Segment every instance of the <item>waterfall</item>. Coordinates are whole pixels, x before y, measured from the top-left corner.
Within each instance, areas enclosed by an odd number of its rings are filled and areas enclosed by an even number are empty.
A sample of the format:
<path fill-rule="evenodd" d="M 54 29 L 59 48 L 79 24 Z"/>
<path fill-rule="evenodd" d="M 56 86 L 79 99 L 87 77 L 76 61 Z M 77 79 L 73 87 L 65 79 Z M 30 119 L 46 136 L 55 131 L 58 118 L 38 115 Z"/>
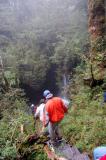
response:
<path fill-rule="evenodd" d="M 64 87 L 67 86 L 67 78 L 66 74 L 63 74 L 63 85 Z"/>
<path fill-rule="evenodd" d="M 63 77 L 63 86 L 62 84 L 63 88 L 62 86 L 63 90 L 62 88 L 63 92 L 62 90 L 63 94 L 63 97 L 67 97 L 67 89 L 68 83 L 67 76 L 64 72 Z"/>
<path fill-rule="evenodd" d="M 69 108 L 70 100 L 65 97 L 62 98 L 63 102 L 67 108 Z"/>
<path fill-rule="evenodd" d="M 63 91 L 62 99 L 66 107 L 69 107 L 70 101 L 68 98 L 68 75 L 64 73 L 63 76 L 63 89 L 62 93 Z"/>
<path fill-rule="evenodd" d="M 10 7 L 14 8 L 15 4 L 16 3 L 12 0 L 9 0 L 9 3 Z"/>

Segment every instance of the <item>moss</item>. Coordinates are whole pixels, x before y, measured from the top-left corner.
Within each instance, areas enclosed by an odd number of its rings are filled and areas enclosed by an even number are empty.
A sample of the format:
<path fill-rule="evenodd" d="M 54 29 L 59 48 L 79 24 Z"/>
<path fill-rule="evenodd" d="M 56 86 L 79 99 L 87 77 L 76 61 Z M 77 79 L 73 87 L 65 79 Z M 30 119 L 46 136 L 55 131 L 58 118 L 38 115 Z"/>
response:
<path fill-rule="evenodd" d="M 96 40 L 91 41 L 92 46 L 92 50 L 93 52 L 97 52 L 98 55 L 98 52 L 103 52 L 106 48 L 106 44 L 105 39 L 102 38 L 104 37 L 99 37 L 95 39 Z"/>
<path fill-rule="evenodd" d="M 80 85 L 78 86 L 77 84 L 78 92 L 73 97 L 73 104 L 68 114 L 64 119 L 62 122 L 61 127 L 62 125 L 62 131 L 67 139 L 70 143 L 76 145 L 81 151 L 85 151 L 92 155 L 92 151 L 96 146 L 105 144 L 106 143 L 105 132 L 104 126 L 106 125 L 106 121 L 105 117 L 106 111 L 106 104 L 102 104 L 103 99 L 102 94 L 102 88 L 99 86 L 96 87 L 92 89 L 92 90 L 87 87 L 85 87 L 82 85 L 81 84 L 81 80 L 78 78 L 75 83 L 76 85 L 80 80 Z M 76 110 L 75 108 L 75 103 L 77 106 Z M 79 77 L 78 73 L 77 76 Z M 101 106 L 104 105 L 103 107 Z M 91 99 L 92 97 L 92 101 Z"/>

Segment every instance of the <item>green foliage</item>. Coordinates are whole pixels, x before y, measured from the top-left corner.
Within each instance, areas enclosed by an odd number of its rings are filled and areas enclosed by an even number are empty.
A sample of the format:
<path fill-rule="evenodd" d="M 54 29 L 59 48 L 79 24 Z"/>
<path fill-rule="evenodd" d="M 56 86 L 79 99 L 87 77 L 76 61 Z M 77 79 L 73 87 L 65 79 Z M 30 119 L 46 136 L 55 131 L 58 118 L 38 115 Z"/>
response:
<path fill-rule="evenodd" d="M 12 72 L 8 70 L 8 71 L 5 72 L 5 75 L 7 79 L 10 86 L 16 86 L 16 79 L 15 81 L 16 76 L 14 72 L 12 74 Z"/>
<path fill-rule="evenodd" d="M 20 156 L 20 159 L 22 155 L 27 154 L 27 159 L 29 160 L 33 160 L 37 159 L 38 160 L 43 159 L 47 160 L 47 156 L 43 153 L 43 148 L 37 145 L 33 146 L 33 150 L 31 145 L 31 147 L 29 147 L 29 146 L 24 149 L 22 154 L 21 155 L 19 151 L 18 153 L 18 148 L 19 148 L 21 143 L 25 141 L 26 138 L 30 135 L 34 134 L 36 131 L 35 127 L 34 126 L 34 121 L 33 117 L 30 113 L 30 111 L 26 102 L 25 95 L 21 89 L 15 89 L 11 88 L 9 91 L 1 96 L 0 109 L 1 109 L 2 117 L 0 121 L 0 159 L 7 160 L 14 160 L 19 158 Z M 22 134 L 21 128 L 23 125 L 23 132 Z"/>
<path fill-rule="evenodd" d="M 17 149 L 16 149 L 19 142 L 21 141 L 21 142 L 25 140 L 26 136 L 33 134 L 35 131 L 32 116 L 30 116 L 24 111 L 19 110 L 15 110 L 11 115 L 9 115 L 5 113 L 4 112 L 4 117 L 1 121 L 0 132 L 0 137 L 1 137 L 0 139 L 1 151 L 0 153 L 1 157 L 5 157 L 6 158 L 7 156 L 7 159 L 12 159 L 16 158 L 19 154 L 18 152 L 17 154 Z M 21 133 L 21 125 L 25 126 L 24 127 L 24 134 Z M 39 153 L 40 154 L 38 150 L 38 154 L 40 157 Z M 30 155 L 31 157 L 31 154 Z"/>
<path fill-rule="evenodd" d="M 25 97 L 25 93 L 20 89 L 16 88 L 15 89 L 11 88 L 9 91 L 4 94 L 1 94 L 0 101 L 1 99 L 0 106 L 0 110 L 1 112 L 7 110 L 10 112 L 14 110 L 15 109 L 19 109 L 20 108 L 21 109 L 25 107 L 26 105 L 26 101 L 24 97 Z"/>
<path fill-rule="evenodd" d="M 3 147 L 1 152 L 0 150 L 0 154 L 2 151 L 1 157 L 0 158 L 4 159 L 11 160 L 15 159 L 17 156 L 17 152 L 16 147 L 14 144 L 13 147 L 10 143 L 10 142 L 7 141 L 4 148 Z"/>
<path fill-rule="evenodd" d="M 64 134 L 66 139 L 70 142 L 70 144 L 76 145 L 82 152 L 86 151 L 87 152 L 92 156 L 92 152 L 95 147 L 98 146 L 105 145 L 106 143 L 106 135 L 105 137 L 106 129 L 106 120 L 105 116 L 106 112 L 106 103 L 103 103 L 103 94 L 102 87 L 98 86 L 92 89 L 91 89 L 83 84 L 82 81 L 82 77 L 81 79 L 83 72 L 84 71 L 77 67 L 77 75 L 73 77 L 75 78 L 73 84 L 72 83 L 70 87 L 71 89 L 71 94 L 73 101 L 72 107 L 69 109 L 69 113 L 68 114 L 63 121 L 61 125 L 62 129 L 62 133 Z"/>
<path fill-rule="evenodd" d="M 47 155 L 42 151 L 38 152 L 40 151 L 36 152 L 32 152 L 29 156 L 28 158 L 27 156 L 27 160 L 36 160 L 34 159 L 39 160 L 48 160 Z"/>
<path fill-rule="evenodd" d="M 106 124 L 105 113 L 105 108 L 102 108 L 102 107 L 99 102 L 98 104 L 97 101 L 93 101 L 92 103 L 89 103 L 89 106 L 86 106 L 86 102 L 83 107 L 81 102 L 79 107 L 78 105 L 75 111 L 74 108 L 74 103 L 72 109 L 72 110 L 69 114 L 64 120 L 62 123 L 62 129 L 64 134 L 66 138 L 70 143 L 75 145 L 82 151 L 87 151 L 92 154 L 92 150 L 97 146 L 98 146 L 106 144 L 105 134 L 106 128 L 105 129 Z M 81 96 L 80 99 L 82 98 Z"/>
<path fill-rule="evenodd" d="M 32 87 L 37 90 L 42 89 L 43 85 L 46 81 L 46 77 L 48 77 L 48 73 L 50 69 L 57 73 L 55 79 L 58 75 L 59 79 L 57 82 L 61 79 L 63 70 L 70 71 L 74 67 L 75 67 L 80 60 L 78 54 L 83 52 L 84 46 L 87 42 L 87 36 L 88 38 L 87 31 L 87 1 L 84 0 L 74 1 L 64 0 L 60 1 L 54 0 L 53 2 L 51 1 L 36 0 L 38 1 L 31 0 L 27 0 L 26 4 L 25 0 L 21 1 L 21 0 L 17 1 L 11 0 L 12 1 L 2 3 L 0 6 L 0 19 L 1 23 L 0 27 L 1 35 L 0 42 L 1 48 L 0 53 L 3 57 L 4 67 L 7 72 L 10 68 L 11 74 L 16 76 L 17 79 L 26 84 Z M 20 69 L 20 65 L 28 65 L 27 69 Z M 11 84 L 14 84 L 13 80 L 10 77 L 9 80 L 11 79 Z M 52 68 L 52 62 L 56 67 Z"/>
<path fill-rule="evenodd" d="M 92 50 L 96 51 L 95 52 L 95 54 L 99 52 L 101 52 L 105 51 L 106 47 L 105 39 L 102 38 L 104 37 L 98 37 L 98 39 L 97 37 L 93 43 L 92 41 Z"/>
<path fill-rule="evenodd" d="M 71 80 L 70 91 L 73 101 L 73 105 L 68 114 L 62 123 L 62 131 L 66 138 L 70 143 L 74 144 L 81 150 L 91 152 L 94 147 L 99 145 L 106 144 L 105 136 L 105 132 L 106 121 L 105 116 L 106 112 L 105 105 L 102 104 L 102 90 L 99 86 L 91 90 L 91 89 L 83 85 L 83 80 L 84 76 L 91 77 L 89 58 L 89 56 L 84 53 L 88 53 L 89 45 L 87 30 L 87 1 L 83 0 L 57 0 L 50 1 L 38 0 L 26 0 L 21 0 L 15 1 L 13 0 L 0 4 L 0 47 L 1 45 L 0 55 L 2 56 L 5 73 L 11 87 L 12 86 L 17 84 L 15 78 L 22 83 L 24 83 L 34 88 L 38 91 L 42 88 L 46 81 L 46 78 L 49 77 L 48 83 L 54 77 L 48 75 L 50 69 L 57 73 L 56 76 L 59 87 L 60 86 L 64 73 L 70 76 L 71 72 L 76 73 Z M 9 91 L 4 94 L 0 93 L 0 108 L 3 118 L 1 119 L 0 132 L 0 140 L 1 146 L 0 153 L 0 157 L 7 160 L 14 159 L 18 156 L 17 149 L 17 141 L 24 141 L 27 135 L 34 132 L 33 119 L 27 112 L 28 110 L 26 101 L 22 90 L 10 88 Z M 37 152 L 32 152 L 31 147 L 24 150 L 31 154 L 29 154 L 28 159 L 46 160 L 46 157 L 41 150 Z M 95 43 L 92 43 L 92 49 L 97 51 L 97 53 L 105 50 L 105 44 L 101 37 L 95 40 Z M 20 127 L 23 123 L 24 127 L 24 134 L 20 134 Z M 98 62 L 104 58 L 99 54 L 96 58 Z M 97 71 L 94 66 L 95 74 L 97 76 Z M 74 68 L 80 63 L 81 63 L 80 67 Z M 98 0 L 97 6 L 100 1 L 101 0 Z M 101 23 L 103 20 L 101 16 Z M 54 65 L 54 68 L 50 68 Z"/>

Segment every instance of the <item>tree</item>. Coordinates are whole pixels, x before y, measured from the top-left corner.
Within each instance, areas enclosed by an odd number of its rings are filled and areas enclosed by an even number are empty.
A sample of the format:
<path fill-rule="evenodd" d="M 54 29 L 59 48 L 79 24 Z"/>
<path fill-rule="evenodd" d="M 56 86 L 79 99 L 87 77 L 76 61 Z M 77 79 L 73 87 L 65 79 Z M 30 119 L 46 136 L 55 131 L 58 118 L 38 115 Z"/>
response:
<path fill-rule="evenodd" d="M 63 83 L 63 77 L 64 71 L 66 76 L 68 75 L 68 80 L 73 67 L 76 68 L 76 63 L 79 58 L 77 54 L 82 54 L 83 47 L 87 41 L 87 0 L 56 0 L 52 1 L 52 0 L 47 1 L 41 0 L 7 0 L 3 1 L 2 6 L 0 3 L 0 45 L 2 52 L 4 56 L 4 64 L 6 67 L 6 69 L 11 68 L 11 72 L 15 75 L 17 79 L 20 78 L 21 82 L 26 84 L 38 90 L 38 89 L 42 88 L 43 84 L 49 85 L 48 89 L 51 85 L 51 81 L 55 80 L 54 81 L 55 85 L 58 82 Z M 52 57 L 54 57 L 54 63 L 52 63 Z M 57 81 L 57 74 L 58 72 L 59 77 Z M 25 67 L 27 69 L 22 69 Z M 20 70 L 20 66 L 22 67 Z"/>
<path fill-rule="evenodd" d="M 4 92 L 6 92 L 4 91 L 9 89 L 9 84 L 7 79 L 4 73 L 4 70 L 2 58 L 0 55 L 0 91 Z"/>

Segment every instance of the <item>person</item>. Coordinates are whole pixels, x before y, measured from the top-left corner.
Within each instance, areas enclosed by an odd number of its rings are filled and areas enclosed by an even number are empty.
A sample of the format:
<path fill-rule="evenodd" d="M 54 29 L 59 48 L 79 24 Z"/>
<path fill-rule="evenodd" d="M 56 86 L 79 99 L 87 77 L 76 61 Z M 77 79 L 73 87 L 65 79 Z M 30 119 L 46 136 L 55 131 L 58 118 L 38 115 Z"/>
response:
<path fill-rule="evenodd" d="M 45 108 L 45 112 L 46 114 L 49 118 L 48 123 L 46 123 L 46 126 L 48 126 L 48 130 L 52 145 L 55 146 L 57 141 L 58 141 L 62 140 L 62 136 L 60 135 L 59 126 L 60 123 L 64 117 L 65 113 L 67 113 L 67 109 L 68 110 L 66 106 L 64 104 L 61 98 L 57 97 L 54 97 L 52 93 L 48 90 L 45 90 L 43 93 L 43 95 L 45 98 L 47 102 L 46 101 Z"/>
<path fill-rule="evenodd" d="M 101 157 L 100 160 L 106 160 L 106 155 L 105 155 Z"/>
<path fill-rule="evenodd" d="M 39 118 L 39 119 L 42 123 L 42 127 L 41 132 L 43 134 L 45 134 L 44 128 L 45 130 L 44 124 L 44 122 L 45 124 L 47 120 L 48 122 L 48 117 L 44 115 L 45 110 L 44 112 L 45 108 L 45 100 L 43 99 L 40 100 L 40 105 L 38 106 L 34 115 L 35 120 Z"/>
<path fill-rule="evenodd" d="M 32 103 L 31 108 L 31 109 L 33 116 L 36 111 L 36 109 L 37 107 L 33 104 Z"/>
<path fill-rule="evenodd" d="M 105 107 L 106 103 L 106 89 L 104 89 L 103 94 L 103 100 L 101 102 L 100 107 Z"/>
<path fill-rule="evenodd" d="M 106 156 L 106 146 L 100 146 L 96 148 L 93 150 L 93 152 L 94 160 L 101 160 L 105 158 L 106 158 L 105 154 Z"/>
<path fill-rule="evenodd" d="M 35 119 L 39 118 L 42 123 L 43 121 L 43 112 L 45 104 L 43 99 L 41 99 L 39 103 L 41 104 L 38 106 L 34 115 Z"/>
<path fill-rule="evenodd" d="M 105 104 L 106 102 L 106 89 L 103 94 L 104 102 Z"/>

